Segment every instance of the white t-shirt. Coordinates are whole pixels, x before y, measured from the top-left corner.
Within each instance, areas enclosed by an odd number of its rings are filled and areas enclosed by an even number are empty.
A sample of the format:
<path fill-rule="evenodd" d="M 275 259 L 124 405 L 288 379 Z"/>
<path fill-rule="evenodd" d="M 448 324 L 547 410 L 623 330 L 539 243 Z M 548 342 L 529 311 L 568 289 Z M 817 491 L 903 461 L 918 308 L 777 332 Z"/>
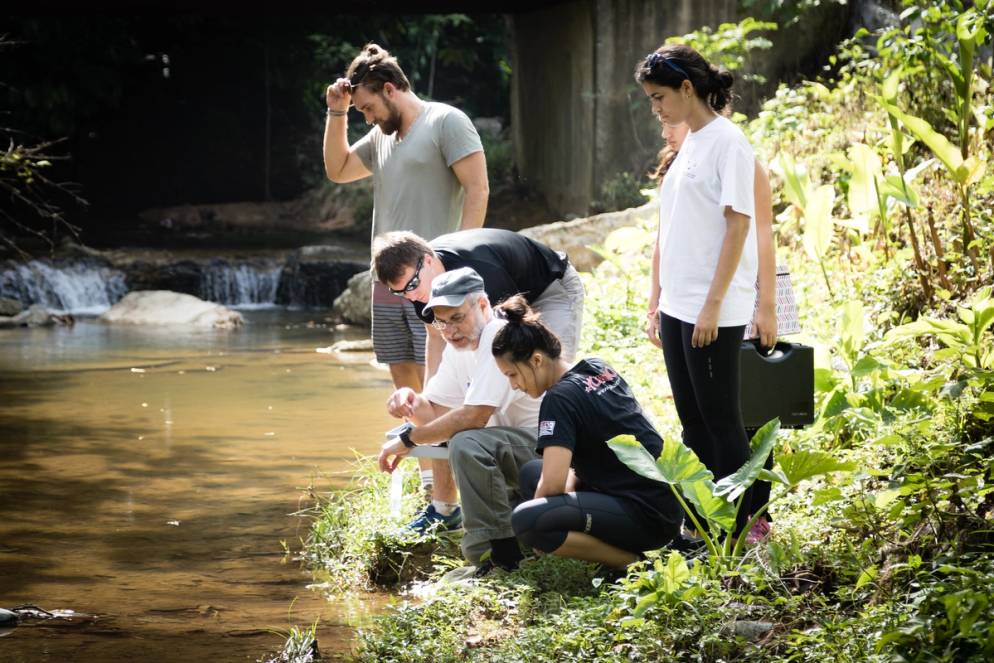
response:
<path fill-rule="evenodd" d="M 719 116 L 697 131 L 689 133 L 664 178 L 660 194 L 659 263 L 660 296 L 659 309 L 671 317 L 693 324 L 704 306 L 717 266 L 727 227 L 724 211 L 726 206 L 750 218 L 750 226 L 739 263 L 722 303 L 718 325 L 722 327 L 745 325 L 751 320 L 756 296 L 755 286 L 758 270 L 758 255 L 756 237 L 754 189 L 755 161 L 753 150 L 741 130 L 725 117 Z"/>
<path fill-rule="evenodd" d="M 497 331 L 507 322 L 493 317 L 483 330 L 478 348 L 474 350 L 456 350 L 450 344 L 445 347 L 438 370 L 425 386 L 423 394 L 429 401 L 450 408 L 456 408 L 466 405 L 488 405 L 496 408 L 486 426 L 504 426 L 524 428 L 532 433 L 538 428 L 538 416 L 541 400 L 532 398 L 522 392 L 511 389 L 509 380 L 499 371 L 492 353 L 492 343 Z"/>

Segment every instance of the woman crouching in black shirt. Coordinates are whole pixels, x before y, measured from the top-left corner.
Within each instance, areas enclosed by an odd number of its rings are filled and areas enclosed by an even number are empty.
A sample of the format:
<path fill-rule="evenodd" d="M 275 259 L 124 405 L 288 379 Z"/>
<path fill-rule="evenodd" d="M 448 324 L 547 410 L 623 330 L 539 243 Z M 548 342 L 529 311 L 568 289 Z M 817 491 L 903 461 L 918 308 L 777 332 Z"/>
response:
<path fill-rule="evenodd" d="M 622 463 L 606 443 L 618 434 L 632 434 L 656 458 L 662 450 L 662 439 L 644 415 L 626 382 L 601 359 L 584 359 L 572 365 L 561 357 L 560 341 L 518 295 L 496 307 L 508 323 L 498 332 L 491 347 L 498 366 L 514 388 L 541 400 L 537 448 L 543 459 L 528 462 L 520 471 L 519 482 L 523 502 L 512 513 L 512 528 L 521 542 L 540 551 L 621 568 L 637 560 L 639 551 L 658 549 L 676 537 L 683 514 L 667 485 L 639 476 Z"/>

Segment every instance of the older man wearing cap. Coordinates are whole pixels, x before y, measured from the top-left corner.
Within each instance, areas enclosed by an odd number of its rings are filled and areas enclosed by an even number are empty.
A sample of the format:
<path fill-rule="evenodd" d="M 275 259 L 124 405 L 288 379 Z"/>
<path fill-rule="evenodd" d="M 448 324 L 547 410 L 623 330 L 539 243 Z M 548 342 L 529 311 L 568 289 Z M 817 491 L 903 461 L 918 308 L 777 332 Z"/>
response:
<path fill-rule="evenodd" d="M 491 550 L 490 564 L 508 569 L 516 567 L 522 555 L 511 528 L 510 515 L 518 500 L 518 469 L 537 456 L 535 434 L 540 401 L 515 390 L 497 367 L 491 351 L 492 339 L 505 322 L 494 317 L 481 276 L 469 267 L 446 272 L 435 279 L 425 308 L 434 314 L 433 324 L 447 342 L 437 371 L 420 395 L 408 388 L 397 389 L 387 403 L 390 415 L 410 420 L 396 439 L 385 443 L 379 457 L 380 469 L 389 472 L 417 445 L 449 441 L 451 467 L 461 496 L 464 534 L 461 547 L 466 558 L 476 565 L 487 550 Z M 429 509 L 437 512 L 449 505 L 432 504 Z"/>

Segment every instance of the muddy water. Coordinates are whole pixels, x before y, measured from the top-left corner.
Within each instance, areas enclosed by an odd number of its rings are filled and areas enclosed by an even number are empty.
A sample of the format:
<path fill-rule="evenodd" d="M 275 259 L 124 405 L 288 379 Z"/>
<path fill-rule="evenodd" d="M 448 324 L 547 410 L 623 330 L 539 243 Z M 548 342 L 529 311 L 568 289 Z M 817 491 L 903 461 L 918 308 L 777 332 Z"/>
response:
<path fill-rule="evenodd" d="M 254 661 L 283 642 L 273 631 L 322 619 L 318 635 L 323 654 L 347 651 L 353 625 L 375 608 L 371 603 L 334 604 L 308 588 L 309 575 L 284 555 L 281 540 L 297 551 L 305 524 L 287 515 L 297 509 L 303 486 L 343 484 L 353 450 L 373 452 L 391 421 L 381 409 L 388 389 L 387 374 L 369 366 L 370 354 L 339 356 L 314 353 L 338 338 L 326 329 L 307 327 L 308 314 L 258 311 L 246 313 L 251 324 L 234 332 L 184 332 L 110 327 L 83 321 L 71 329 L 0 330 L 0 608 L 26 604 L 93 615 L 97 618 L 24 624 L 0 639 L 0 661 L 17 661 Z"/>

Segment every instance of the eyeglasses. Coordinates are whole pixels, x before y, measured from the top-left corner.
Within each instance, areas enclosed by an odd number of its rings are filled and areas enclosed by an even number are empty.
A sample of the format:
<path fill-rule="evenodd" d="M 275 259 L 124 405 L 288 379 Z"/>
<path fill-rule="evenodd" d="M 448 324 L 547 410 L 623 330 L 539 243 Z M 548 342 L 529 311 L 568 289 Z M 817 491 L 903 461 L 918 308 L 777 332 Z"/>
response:
<path fill-rule="evenodd" d="M 440 331 L 461 325 L 467 318 L 467 314 L 463 313 L 456 313 L 447 321 L 440 320 L 436 317 L 431 323 L 434 328 Z"/>
<path fill-rule="evenodd" d="M 688 74 L 680 67 L 658 52 L 653 52 L 645 58 L 645 64 L 650 70 L 660 62 L 664 63 L 666 65 L 689 80 L 690 78 Z"/>
<path fill-rule="evenodd" d="M 402 289 L 398 290 L 388 288 L 393 295 L 403 297 L 408 293 L 419 287 L 420 283 L 420 272 L 423 266 L 424 256 L 420 256 L 416 265 L 414 274 Z"/>

